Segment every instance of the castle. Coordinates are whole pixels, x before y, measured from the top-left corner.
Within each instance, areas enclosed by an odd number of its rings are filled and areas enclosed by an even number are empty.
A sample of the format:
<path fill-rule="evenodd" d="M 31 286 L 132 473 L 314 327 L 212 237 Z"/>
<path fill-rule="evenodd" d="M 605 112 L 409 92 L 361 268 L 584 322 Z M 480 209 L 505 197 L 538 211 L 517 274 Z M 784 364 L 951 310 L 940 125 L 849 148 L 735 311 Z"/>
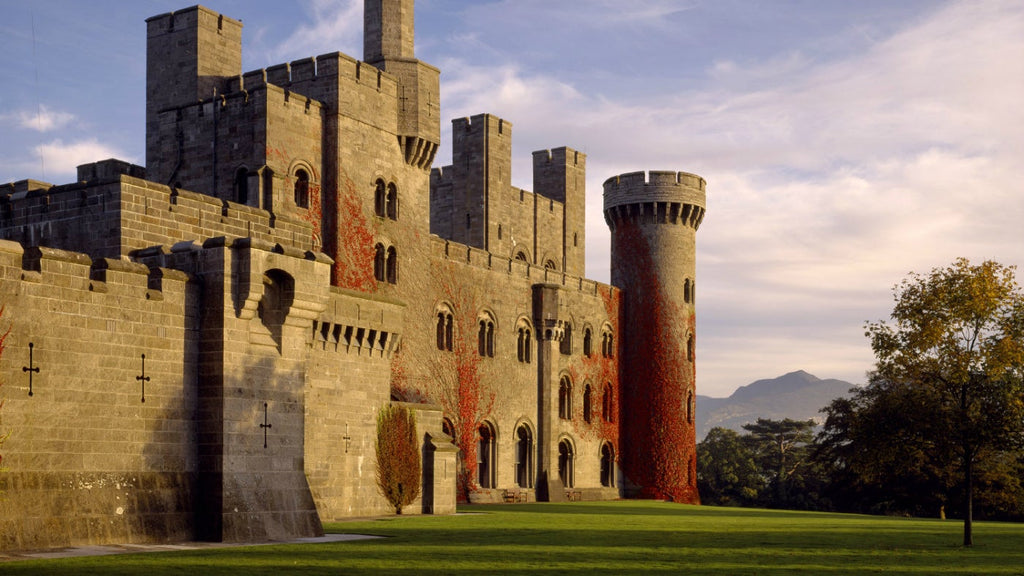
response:
<path fill-rule="evenodd" d="M 241 22 L 198 6 L 147 19 L 146 167 L 110 160 L 80 166 L 76 183 L 57 186 L 29 179 L 0 186 L 0 330 L 10 328 L 0 360 L 2 448 L 0 550 L 111 542 L 272 540 L 321 534 L 321 521 L 390 512 L 375 483 L 376 415 L 389 402 L 412 408 L 423 443 L 422 497 L 407 512 L 453 514 L 456 502 L 545 501 L 650 497 L 695 503 L 695 235 L 705 213 L 705 181 L 689 173 L 651 171 L 612 176 L 604 184 L 605 219 L 612 231 L 612 286 L 584 279 L 584 154 L 566 147 L 533 152 L 533 191 L 511 186 L 511 123 L 486 113 L 452 122 L 452 164 L 432 169 L 440 138 L 439 70 L 414 58 L 413 0 L 365 0 L 364 61 L 334 53 L 241 73 Z"/>

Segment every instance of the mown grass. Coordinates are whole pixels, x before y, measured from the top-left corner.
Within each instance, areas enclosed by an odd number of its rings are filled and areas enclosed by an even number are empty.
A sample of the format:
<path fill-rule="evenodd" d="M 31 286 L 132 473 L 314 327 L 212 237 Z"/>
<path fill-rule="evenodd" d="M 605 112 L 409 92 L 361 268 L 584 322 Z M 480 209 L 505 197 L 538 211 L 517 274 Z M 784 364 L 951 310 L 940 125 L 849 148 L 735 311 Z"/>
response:
<path fill-rule="evenodd" d="M 1024 525 L 1005 523 L 976 523 L 974 548 L 959 547 L 962 526 L 960 522 L 779 511 L 684 506 L 657 502 L 629 501 L 625 502 L 476 506 L 460 509 L 468 514 L 444 517 L 416 516 L 327 524 L 327 532 L 373 534 L 389 538 L 324 544 L 279 545 L 3 563 L 0 568 L 2 574 L 179 574 L 201 575 L 368 574 L 435 575 L 468 574 L 545 574 L 844 575 L 880 573 L 914 575 L 1024 575 Z"/>

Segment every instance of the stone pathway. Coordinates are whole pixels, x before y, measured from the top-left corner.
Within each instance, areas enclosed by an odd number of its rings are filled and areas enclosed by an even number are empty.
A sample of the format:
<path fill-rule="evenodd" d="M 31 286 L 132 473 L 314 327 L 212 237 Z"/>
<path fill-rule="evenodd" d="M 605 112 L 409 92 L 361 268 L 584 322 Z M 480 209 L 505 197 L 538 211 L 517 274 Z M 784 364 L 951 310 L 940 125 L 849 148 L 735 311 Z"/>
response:
<path fill-rule="evenodd" d="M 327 534 L 321 537 L 314 537 L 283 541 L 251 543 L 188 542 L 169 544 L 125 544 L 84 546 L 21 552 L 0 553 L 0 562 L 6 561 L 40 559 L 68 558 L 82 556 L 99 556 L 121 554 L 196 550 L 218 548 L 286 544 L 315 544 L 383 538 L 379 536 L 356 534 Z"/>

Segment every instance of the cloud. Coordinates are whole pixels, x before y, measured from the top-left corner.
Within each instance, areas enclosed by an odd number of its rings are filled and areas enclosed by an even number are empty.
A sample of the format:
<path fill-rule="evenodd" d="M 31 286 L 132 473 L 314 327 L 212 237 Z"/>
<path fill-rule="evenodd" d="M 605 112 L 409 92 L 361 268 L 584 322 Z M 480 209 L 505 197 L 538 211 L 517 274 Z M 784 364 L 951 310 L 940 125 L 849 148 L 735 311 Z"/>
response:
<path fill-rule="evenodd" d="M 0 116 L 0 120 L 12 121 L 20 128 L 37 131 L 43 133 L 63 128 L 75 120 L 75 116 L 70 113 L 50 110 L 47 106 L 41 104 L 35 111 L 23 110 Z"/>
<path fill-rule="evenodd" d="M 726 391 L 748 382 L 735 380 L 737 373 L 766 378 L 799 368 L 860 382 L 871 365 L 871 353 L 862 333 L 863 322 L 888 316 L 892 304 L 890 288 L 911 270 L 923 272 L 962 256 L 1024 265 L 1019 222 L 1024 221 L 1024 202 L 1016 196 L 1024 177 L 1024 106 L 1024 4 L 998 0 L 987 2 L 951 2 L 850 53 L 813 54 L 789 48 L 756 61 L 709 60 L 703 80 L 620 97 L 615 89 L 635 81 L 615 70 L 591 84 L 530 68 L 527 61 L 510 61 L 498 67 L 476 67 L 454 59 L 443 64 L 445 117 L 491 111 L 515 124 L 513 181 L 530 188 L 529 150 L 568 144 L 588 153 L 588 275 L 607 282 L 609 236 L 602 217 L 601 183 L 611 175 L 634 170 L 664 169 L 696 172 L 708 179 L 708 214 L 698 235 L 700 370 L 703 393 Z"/>
<path fill-rule="evenodd" d="M 77 175 L 77 166 L 110 158 L 117 158 L 129 161 L 134 161 L 126 158 L 118 151 L 92 138 L 65 143 L 60 138 L 38 146 L 34 150 L 37 158 L 41 158 L 47 178 L 57 182 L 72 181 Z"/>
<path fill-rule="evenodd" d="M 360 57 L 362 53 L 363 3 L 357 0 L 310 0 L 304 5 L 311 18 L 311 23 L 301 25 L 284 40 L 268 50 L 268 60 L 272 62 L 283 62 L 305 57 L 338 51 Z"/>

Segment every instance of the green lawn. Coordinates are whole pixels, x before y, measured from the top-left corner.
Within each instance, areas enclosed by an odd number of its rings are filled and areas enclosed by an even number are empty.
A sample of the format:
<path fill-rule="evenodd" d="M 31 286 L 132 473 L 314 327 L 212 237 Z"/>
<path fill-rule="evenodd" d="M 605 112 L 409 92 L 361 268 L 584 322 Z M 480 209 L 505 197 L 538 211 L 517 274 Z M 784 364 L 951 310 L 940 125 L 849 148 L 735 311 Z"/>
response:
<path fill-rule="evenodd" d="M 884 573 L 921 575 L 946 574 L 1024 575 L 1024 524 L 975 523 L 975 548 L 960 548 L 961 522 L 691 506 L 641 501 L 618 502 L 465 507 L 457 517 L 408 516 L 381 520 L 327 524 L 326 531 L 385 535 L 387 539 L 308 545 L 279 545 L 37 561 L 0 563 L 0 574 L 37 573 L 187 575 L 384 574 L 426 575 L 433 574 L 663 574 L 768 575 L 801 574 L 827 575 Z"/>

